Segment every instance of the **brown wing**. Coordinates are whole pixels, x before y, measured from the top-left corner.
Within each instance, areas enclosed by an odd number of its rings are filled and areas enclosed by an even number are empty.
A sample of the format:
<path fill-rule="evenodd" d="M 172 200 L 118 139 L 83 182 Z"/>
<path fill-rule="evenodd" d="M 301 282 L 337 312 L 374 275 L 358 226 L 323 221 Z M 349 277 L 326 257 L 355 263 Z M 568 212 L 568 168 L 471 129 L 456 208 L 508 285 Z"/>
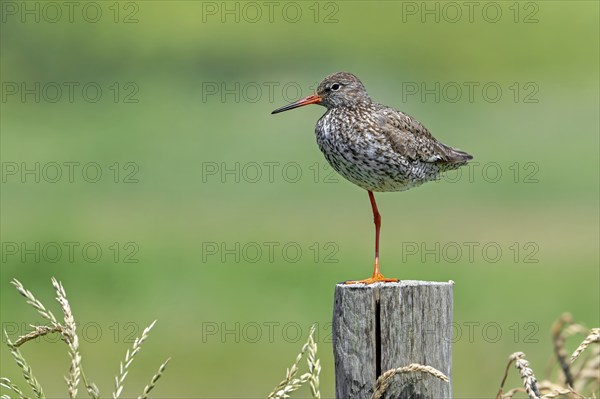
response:
<path fill-rule="evenodd" d="M 473 158 L 472 156 L 465 152 L 448 146 L 436 140 L 431 134 L 419 121 L 404 113 L 388 107 L 383 106 L 373 114 L 374 119 L 378 125 L 379 130 L 384 134 L 395 151 L 402 156 L 413 160 L 431 163 L 441 162 L 446 163 L 461 163 Z"/>

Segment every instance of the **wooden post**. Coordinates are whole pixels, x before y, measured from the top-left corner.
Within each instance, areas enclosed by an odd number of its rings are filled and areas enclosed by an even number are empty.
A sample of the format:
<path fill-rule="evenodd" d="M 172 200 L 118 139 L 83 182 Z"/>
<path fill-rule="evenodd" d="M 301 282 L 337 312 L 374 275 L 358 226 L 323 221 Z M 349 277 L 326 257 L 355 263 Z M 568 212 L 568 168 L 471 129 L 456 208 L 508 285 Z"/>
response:
<path fill-rule="evenodd" d="M 436 368 L 450 378 L 450 383 L 442 381 L 433 376 L 421 372 L 396 375 L 384 398 L 407 399 L 411 398 L 428 399 L 452 398 L 451 381 L 451 346 L 452 332 L 453 282 L 401 281 L 397 283 L 380 283 L 369 285 L 350 285 L 338 284 L 335 289 L 332 332 L 335 363 L 336 399 L 367 399 L 371 397 L 378 377 L 385 371 L 415 363 Z"/>

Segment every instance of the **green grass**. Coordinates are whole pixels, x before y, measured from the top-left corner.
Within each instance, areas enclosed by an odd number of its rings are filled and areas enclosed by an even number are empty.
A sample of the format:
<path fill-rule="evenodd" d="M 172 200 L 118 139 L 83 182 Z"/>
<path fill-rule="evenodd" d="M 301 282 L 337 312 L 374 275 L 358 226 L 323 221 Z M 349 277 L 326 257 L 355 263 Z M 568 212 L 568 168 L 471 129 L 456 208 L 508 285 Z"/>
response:
<path fill-rule="evenodd" d="M 97 182 L 22 183 L 11 176 L 1 189 L 2 242 L 60 242 L 98 243 L 104 254 L 97 263 L 88 262 L 78 253 L 74 261 L 37 262 L 4 253 L 0 275 L 2 324 L 21 332 L 26 306 L 6 285 L 15 277 L 36 293 L 48 293 L 47 280 L 55 275 L 68 289 L 81 323 L 100 327 L 101 337 L 86 343 L 84 356 L 99 359 L 91 371 L 101 384 L 111 384 L 117 355 L 131 346 L 127 338 L 140 333 L 150 320 L 159 319 L 160 326 L 129 379 L 141 387 L 167 352 L 173 358 L 168 375 L 153 393 L 158 397 L 265 397 L 301 344 L 283 335 L 283 326 L 300 326 L 303 338 L 316 322 L 322 369 L 320 387 L 324 398 L 333 396 L 333 358 L 328 337 L 334 283 L 368 276 L 372 268 L 373 226 L 366 193 L 339 178 L 337 183 L 313 182 L 311 164 L 326 165 L 314 141 L 314 124 L 324 110 L 315 106 L 272 117 L 270 111 L 287 102 L 281 91 L 255 102 L 221 102 L 219 95 L 202 100 L 202 83 L 297 82 L 306 96 L 311 85 L 336 69 L 356 72 L 374 98 L 418 117 L 441 141 L 471 152 L 479 163 L 498 162 L 504 177 L 494 184 L 476 174 L 474 180 L 432 183 L 409 192 L 377 195 L 382 216 L 382 270 L 388 275 L 406 279 L 455 280 L 455 323 L 499 322 L 504 336 L 496 343 L 487 342 L 480 336 L 455 342 L 453 380 L 455 398 L 488 397 L 494 393 L 508 354 L 522 350 L 536 368 L 548 359 L 549 329 L 556 316 L 567 310 L 588 327 L 599 325 L 599 194 L 598 41 L 597 2 L 539 2 L 539 23 L 421 23 L 417 18 L 401 24 L 401 3 L 379 2 L 373 14 L 370 2 L 340 2 L 337 24 L 289 23 L 202 23 L 200 2 L 140 2 L 139 24 L 97 23 L 22 24 L 12 21 L 2 25 L 2 81 L 97 81 L 106 87 L 114 82 L 137 82 L 139 104 L 112 103 L 109 94 L 99 103 L 23 103 L 11 100 L 1 103 L 1 162 L 99 162 L 107 179 Z M 438 82 L 497 82 L 505 89 L 501 101 L 424 102 L 417 96 L 402 99 L 402 82 Z M 298 162 L 304 178 L 291 184 L 278 174 L 271 184 L 266 178 L 253 182 L 202 178 L 202 163 Z M 506 255 L 493 264 L 478 255 L 472 264 L 464 258 L 455 263 L 410 257 L 403 263 L 402 243 L 498 243 Z M 202 243 L 275 243 L 298 243 L 304 255 L 292 264 L 278 251 L 272 263 L 265 256 L 256 262 L 213 256 L 203 261 Z M 35 351 L 24 349 L 49 397 L 63 395 L 62 369 L 55 368 L 47 356 L 62 356 L 66 368 L 69 361 L 54 343 L 41 343 Z M 533 81 L 539 86 L 538 103 L 513 102 L 508 85 Z M 136 162 L 139 184 L 112 183 L 110 164 Z M 514 262 L 509 246 L 536 243 L 538 263 Z M 510 165 L 535 162 L 537 183 L 514 182 Z M 234 328 L 258 323 L 262 336 L 256 342 L 231 334 L 221 337 L 221 327 Z M 512 326 L 532 322 L 539 327 L 536 344 L 514 339 Z M 5 347 L 1 350 L 0 364 L 12 380 L 19 376 Z M 136 263 L 124 263 L 125 243 L 137 244 Z M 335 243 L 337 263 L 324 263 L 325 243 Z M 217 323 L 219 331 L 203 340 L 202 329 Z M 110 247 L 117 241 L 121 251 L 117 263 Z M 321 250 L 316 263 L 311 246 L 316 242 Z M 189 339 L 181 339 L 181 331 L 195 331 Z"/>

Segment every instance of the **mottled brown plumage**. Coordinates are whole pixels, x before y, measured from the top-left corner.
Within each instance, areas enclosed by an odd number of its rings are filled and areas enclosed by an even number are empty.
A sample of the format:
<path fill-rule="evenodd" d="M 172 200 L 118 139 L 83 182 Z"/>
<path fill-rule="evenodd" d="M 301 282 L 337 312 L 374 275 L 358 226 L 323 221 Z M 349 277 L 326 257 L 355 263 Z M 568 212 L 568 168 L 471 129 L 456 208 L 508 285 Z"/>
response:
<path fill-rule="evenodd" d="M 328 110 L 319 120 L 316 127 L 317 141 L 321 150 L 333 168 L 350 181 L 370 191 L 402 191 L 436 178 L 441 172 L 459 167 L 472 157 L 464 152 L 457 150 L 438 142 L 422 124 L 405 113 L 372 101 L 360 80 L 350 73 L 340 72 L 326 77 L 317 87 L 317 95 Z"/>
<path fill-rule="evenodd" d="M 372 277 L 361 282 L 391 281 L 395 279 L 386 279 L 379 273 L 378 256 L 378 249 L 380 218 L 372 192 L 403 191 L 437 178 L 442 172 L 460 167 L 473 157 L 463 151 L 448 146 L 436 140 L 422 124 L 410 116 L 393 108 L 372 101 L 360 80 L 353 74 L 346 72 L 339 72 L 328 76 L 320 83 L 315 94 L 273 111 L 277 113 L 310 104 L 320 104 L 327 108 L 326 113 L 318 120 L 315 131 L 319 147 L 332 167 L 345 178 L 368 191 L 373 209 L 376 227 L 376 250 L 375 271 Z"/>

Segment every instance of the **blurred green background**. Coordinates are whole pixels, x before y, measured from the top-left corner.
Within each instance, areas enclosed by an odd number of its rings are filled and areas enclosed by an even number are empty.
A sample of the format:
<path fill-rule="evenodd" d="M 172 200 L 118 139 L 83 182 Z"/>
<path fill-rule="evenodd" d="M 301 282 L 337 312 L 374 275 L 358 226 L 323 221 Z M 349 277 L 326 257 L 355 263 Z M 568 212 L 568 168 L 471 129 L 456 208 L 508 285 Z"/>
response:
<path fill-rule="evenodd" d="M 79 323 L 84 370 L 109 397 L 118 366 L 133 338 L 154 319 L 159 320 L 126 379 L 124 397 L 137 396 L 162 360 L 173 359 L 153 395 L 160 398 L 250 398 L 266 396 L 283 377 L 306 338 L 311 324 L 317 323 L 323 397 L 334 397 L 334 374 L 330 332 L 334 284 L 343 280 L 366 277 L 372 272 L 373 228 L 367 193 L 331 173 L 314 140 L 314 125 L 324 109 L 316 105 L 273 117 L 269 111 L 310 93 L 325 75 L 343 69 L 357 74 L 377 101 L 397 107 L 421 120 L 439 140 L 474 154 L 476 163 L 440 181 L 407 192 L 376 195 L 382 216 L 382 272 L 400 278 L 456 282 L 454 304 L 453 387 L 457 399 L 495 396 L 509 353 L 524 350 L 540 380 L 552 354 L 549 326 L 565 310 L 589 327 L 599 326 L 599 31 L 597 2 L 476 2 L 471 15 L 464 3 L 364 1 L 243 3 L 237 2 L 156 1 L 75 3 L 71 17 L 63 3 L 2 1 L 1 50 L 2 263 L 0 279 L 2 324 L 13 339 L 41 320 L 8 283 L 15 277 L 59 315 L 50 281 L 52 275 L 63 282 Z M 47 340 L 23 348 L 49 397 L 64 397 L 68 358 L 64 345 Z M 5 345 L 0 348 L 2 375 L 25 385 Z M 71 182 L 64 162 L 76 162 Z M 513 373 L 508 385 L 521 384 Z"/>

